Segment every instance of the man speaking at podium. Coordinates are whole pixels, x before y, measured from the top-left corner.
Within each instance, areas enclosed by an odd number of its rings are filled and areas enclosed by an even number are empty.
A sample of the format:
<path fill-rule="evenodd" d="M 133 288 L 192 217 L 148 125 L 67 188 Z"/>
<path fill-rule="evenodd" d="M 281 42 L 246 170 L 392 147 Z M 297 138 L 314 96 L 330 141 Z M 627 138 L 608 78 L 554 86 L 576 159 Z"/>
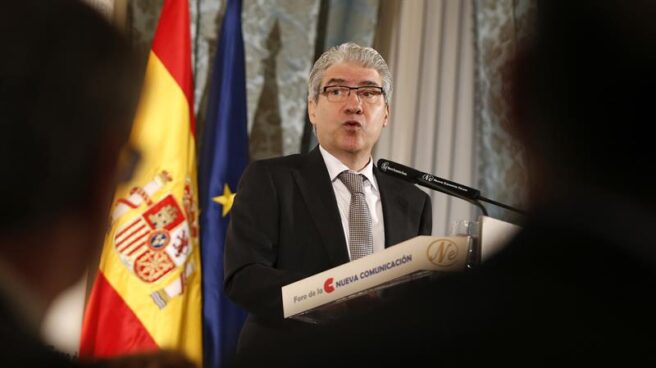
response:
<path fill-rule="evenodd" d="M 367 255 L 418 235 L 430 235 L 432 225 L 430 197 L 412 185 L 381 173 L 373 164 L 372 150 L 382 131 L 389 123 L 389 101 L 391 93 L 391 74 L 385 61 L 374 49 L 348 43 L 329 49 L 315 63 L 309 76 L 308 112 L 319 146 L 307 154 L 289 156 L 254 162 L 247 168 L 242 177 L 231 213 L 225 252 L 225 287 L 228 297 L 250 313 L 242 330 L 238 350 L 239 359 L 269 359 L 262 352 L 286 348 L 293 349 L 293 345 L 317 327 L 293 320 L 283 321 L 281 287 L 290 283 Z"/>

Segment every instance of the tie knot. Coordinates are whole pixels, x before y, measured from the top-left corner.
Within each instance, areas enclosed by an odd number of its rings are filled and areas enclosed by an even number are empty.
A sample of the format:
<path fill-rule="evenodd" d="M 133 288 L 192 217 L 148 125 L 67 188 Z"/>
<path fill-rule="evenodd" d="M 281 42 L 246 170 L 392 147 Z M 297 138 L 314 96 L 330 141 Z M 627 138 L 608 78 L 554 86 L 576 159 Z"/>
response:
<path fill-rule="evenodd" d="M 344 183 L 347 188 L 352 194 L 357 193 L 364 193 L 363 188 L 364 177 L 363 175 L 347 171 L 343 171 L 339 176 L 339 179 Z"/>

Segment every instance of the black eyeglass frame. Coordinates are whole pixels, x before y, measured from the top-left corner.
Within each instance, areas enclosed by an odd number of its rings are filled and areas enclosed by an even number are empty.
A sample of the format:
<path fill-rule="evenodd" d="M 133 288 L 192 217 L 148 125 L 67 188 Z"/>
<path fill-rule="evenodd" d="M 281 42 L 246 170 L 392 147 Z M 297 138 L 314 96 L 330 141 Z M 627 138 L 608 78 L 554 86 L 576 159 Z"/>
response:
<path fill-rule="evenodd" d="M 337 87 L 339 88 L 348 89 L 348 93 L 346 96 L 346 98 L 350 97 L 351 91 L 355 90 L 357 96 L 357 92 L 362 89 L 375 89 L 379 90 L 384 100 L 387 96 L 383 87 L 373 85 L 369 85 L 354 87 L 345 86 L 341 85 L 330 85 L 328 86 L 323 86 L 321 94 L 327 97 L 327 88 L 333 88 Z M 363 100 L 367 99 L 358 95 L 358 99 L 359 98 Z"/>

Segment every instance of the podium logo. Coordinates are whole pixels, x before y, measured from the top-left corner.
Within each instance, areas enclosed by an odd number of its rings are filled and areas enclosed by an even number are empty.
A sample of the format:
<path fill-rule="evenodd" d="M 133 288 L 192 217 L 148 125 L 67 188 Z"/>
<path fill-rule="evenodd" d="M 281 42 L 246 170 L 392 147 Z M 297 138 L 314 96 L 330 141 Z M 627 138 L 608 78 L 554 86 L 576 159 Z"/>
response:
<path fill-rule="evenodd" d="M 440 239 L 433 242 L 428 246 L 427 251 L 427 257 L 431 263 L 440 266 L 449 266 L 453 264 L 457 261 L 458 257 L 458 248 L 456 244 L 452 241 L 445 239 Z"/>
<path fill-rule="evenodd" d="M 333 285 L 333 279 L 332 277 L 325 280 L 323 288 L 326 293 L 330 293 L 334 291 L 335 289 L 335 287 Z"/>

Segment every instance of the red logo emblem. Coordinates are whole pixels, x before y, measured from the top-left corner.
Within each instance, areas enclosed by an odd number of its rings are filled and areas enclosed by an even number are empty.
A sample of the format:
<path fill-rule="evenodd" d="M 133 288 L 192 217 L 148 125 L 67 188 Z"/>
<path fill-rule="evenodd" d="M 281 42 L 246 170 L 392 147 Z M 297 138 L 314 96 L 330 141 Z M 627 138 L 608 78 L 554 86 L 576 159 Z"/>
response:
<path fill-rule="evenodd" d="M 334 291 L 335 289 L 333 285 L 333 279 L 332 277 L 327 279 L 326 280 L 323 287 L 325 292 L 328 293 L 330 293 Z"/>

